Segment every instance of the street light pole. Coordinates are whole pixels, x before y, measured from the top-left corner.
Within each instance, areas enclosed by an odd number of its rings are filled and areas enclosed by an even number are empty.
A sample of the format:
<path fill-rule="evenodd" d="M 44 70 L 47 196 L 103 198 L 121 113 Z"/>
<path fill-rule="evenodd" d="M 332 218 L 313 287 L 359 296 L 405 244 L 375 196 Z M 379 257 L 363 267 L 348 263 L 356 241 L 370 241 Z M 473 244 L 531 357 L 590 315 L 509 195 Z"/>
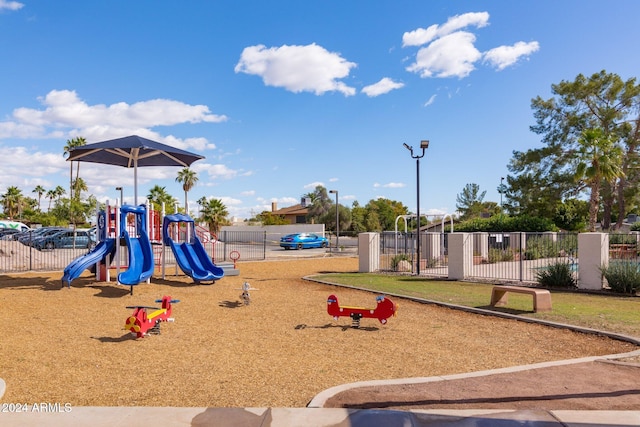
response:
<path fill-rule="evenodd" d="M 339 215 L 338 194 L 338 190 L 330 190 L 329 193 L 331 194 L 335 194 L 336 202 L 336 249 L 338 252 L 339 248 Z"/>
<path fill-rule="evenodd" d="M 504 177 L 501 177 L 501 183 L 499 188 L 500 196 L 500 202 L 501 216 L 502 214 L 503 207 L 502 204 L 503 204 L 502 197 L 505 187 L 504 184 Z"/>
<path fill-rule="evenodd" d="M 503 218 L 503 193 L 505 192 L 506 188 L 504 181 L 505 177 L 501 177 L 500 185 L 498 188 L 498 190 L 500 194 L 500 226 L 502 234 L 501 241 L 502 239 L 502 249 L 504 250 L 505 243 L 504 240 Z"/>
<path fill-rule="evenodd" d="M 123 204 L 123 187 L 115 187 L 116 191 L 120 191 L 120 206 L 124 205 Z"/>
<path fill-rule="evenodd" d="M 420 193 L 419 160 L 425 155 L 425 151 L 429 145 L 429 140 L 422 140 L 420 143 L 420 148 L 422 149 L 422 153 L 419 155 L 414 155 L 413 147 L 405 143 L 402 143 L 406 149 L 410 151 L 412 158 L 416 159 L 416 182 L 417 204 L 417 261 L 416 274 L 420 276 L 420 264 L 421 262 L 420 255 Z"/>

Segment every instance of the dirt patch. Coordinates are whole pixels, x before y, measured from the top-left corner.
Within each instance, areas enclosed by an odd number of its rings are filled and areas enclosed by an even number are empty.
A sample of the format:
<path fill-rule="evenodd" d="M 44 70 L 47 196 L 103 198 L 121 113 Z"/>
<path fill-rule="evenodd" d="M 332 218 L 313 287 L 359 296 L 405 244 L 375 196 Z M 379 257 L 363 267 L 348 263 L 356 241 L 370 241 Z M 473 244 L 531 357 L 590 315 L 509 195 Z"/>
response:
<path fill-rule="evenodd" d="M 518 372 L 427 383 L 374 387 L 362 387 L 342 392 L 328 399 L 324 407 L 366 408 L 378 408 L 402 410 L 421 409 L 447 409 L 451 410 L 470 409 L 551 410 L 636 410 L 640 407 L 640 365 L 633 366 L 624 364 L 597 361 L 560 366 L 555 366 Z"/>
<path fill-rule="evenodd" d="M 360 329 L 352 329 L 349 317 L 334 321 L 326 312 L 326 298 L 334 292 L 345 305 L 375 307 L 374 294 L 303 281 L 301 277 L 316 273 L 357 271 L 357 258 L 327 258 L 284 261 L 239 263 L 240 276 L 229 276 L 212 285 L 196 285 L 186 276 L 153 277 L 151 284 L 138 285 L 130 296 L 128 287 L 95 281 L 88 273 L 73 282 L 71 289 L 60 289 L 61 273 L 34 273 L 0 276 L 0 324 L 3 330 L 0 345 L 0 376 L 8 383 L 4 402 L 62 402 L 74 405 L 125 406 L 304 407 L 319 391 L 341 384 L 366 380 L 445 375 L 563 359 L 632 351 L 635 346 L 605 338 L 401 300 L 398 315 L 384 325 L 373 319 L 362 319 Z M 182 301 L 174 305 L 175 322 L 162 325 L 160 335 L 135 340 L 124 328 L 130 305 L 151 305 L 165 294 Z M 250 282 L 252 303 L 245 307 L 239 299 L 244 281 Z"/>

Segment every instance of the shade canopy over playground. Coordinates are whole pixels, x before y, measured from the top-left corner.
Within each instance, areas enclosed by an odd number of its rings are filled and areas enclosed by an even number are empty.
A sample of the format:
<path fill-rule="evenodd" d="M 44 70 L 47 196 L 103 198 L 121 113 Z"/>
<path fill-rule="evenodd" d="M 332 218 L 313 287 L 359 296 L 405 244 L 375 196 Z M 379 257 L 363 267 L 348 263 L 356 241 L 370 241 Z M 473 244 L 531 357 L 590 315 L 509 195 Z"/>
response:
<path fill-rule="evenodd" d="M 134 169 L 134 204 L 138 204 L 137 189 L 137 167 L 166 166 L 188 167 L 194 162 L 205 157 L 164 144 L 135 135 L 124 137 L 72 148 L 66 161 L 76 161 L 89 162 L 120 166 Z"/>

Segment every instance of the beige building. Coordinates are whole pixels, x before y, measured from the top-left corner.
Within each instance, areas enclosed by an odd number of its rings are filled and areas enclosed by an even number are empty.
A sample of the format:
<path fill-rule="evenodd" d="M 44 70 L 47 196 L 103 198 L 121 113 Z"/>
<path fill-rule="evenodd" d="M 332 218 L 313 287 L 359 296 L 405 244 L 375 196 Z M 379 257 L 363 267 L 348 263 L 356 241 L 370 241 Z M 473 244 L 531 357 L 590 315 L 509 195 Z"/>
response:
<path fill-rule="evenodd" d="M 308 213 L 308 208 L 301 205 L 303 204 L 299 204 L 284 208 L 280 209 L 277 208 L 277 203 L 272 201 L 272 214 L 281 216 L 285 218 L 289 224 L 307 224 L 306 217 Z"/>

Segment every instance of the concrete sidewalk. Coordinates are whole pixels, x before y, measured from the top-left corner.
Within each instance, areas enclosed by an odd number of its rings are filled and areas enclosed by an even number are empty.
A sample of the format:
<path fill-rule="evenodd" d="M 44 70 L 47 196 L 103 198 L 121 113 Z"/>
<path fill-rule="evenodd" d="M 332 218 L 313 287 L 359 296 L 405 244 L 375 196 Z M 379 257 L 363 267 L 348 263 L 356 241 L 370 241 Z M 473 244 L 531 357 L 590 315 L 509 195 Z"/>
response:
<path fill-rule="evenodd" d="M 296 426 L 313 427 L 412 427 L 434 427 L 438 426 L 455 427 L 498 427 L 517 426 L 540 427 L 606 427 L 640 426 L 640 411 L 533 411 L 477 410 L 455 411 L 420 410 L 410 411 L 362 410 L 307 408 L 181 408 L 159 407 L 76 407 L 66 408 L 62 406 L 57 408 L 49 408 L 60 412 L 31 412 L 33 407 L 26 408 L 29 412 L 0 412 L 0 425 L 8 427 L 18 426 L 31 427 L 60 427 L 77 426 L 110 427 L 138 425 L 186 426 L 193 427 L 218 426 L 231 427 L 292 427 Z"/>

